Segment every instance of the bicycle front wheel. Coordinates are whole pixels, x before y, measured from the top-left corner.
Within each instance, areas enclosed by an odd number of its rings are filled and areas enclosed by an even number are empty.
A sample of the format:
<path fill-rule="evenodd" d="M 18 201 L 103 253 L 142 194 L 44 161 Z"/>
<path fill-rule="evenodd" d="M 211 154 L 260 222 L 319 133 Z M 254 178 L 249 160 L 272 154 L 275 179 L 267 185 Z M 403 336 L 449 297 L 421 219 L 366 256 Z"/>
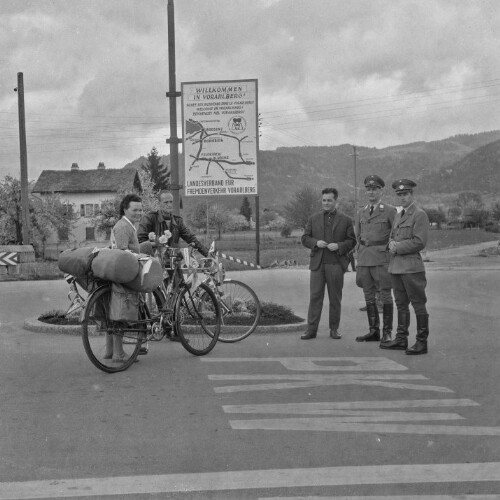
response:
<path fill-rule="evenodd" d="M 216 345 L 220 333 L 221 323 L 221 315 L 219 305 L 213 291 L 205 284 L 201 284 L 192 294 L 187 287 L 181 289 L 180 293 L 176 302 L 174 318 L 176 332 L 184 348 L 194 355 L 204 355 L 211 351 Z"/>
<path fill-rule="evenodd" d="M 137 357 L 146 333 L 146 326 L 142 324 L 112 321 L 108 318 L 111 298 L 111 286 L 105 286 L 93 292 L 87 303 L 82 324 L 82 338 L 85 351 L 90 360 L 97 368 L 108 373 L 120 372 L 130 367 Z M 139 316 L 143 319 L 147 312 L 141 307 Z"/>
<path fill-rule="evenodd" d="M 257 327 L 260 319 L 261 311 L 261 306 L 258 298 L 255 292 L 246 284 L 236 280 L 226 279 L 219 288 L 220 293 L 219 297 L 222 316 L 222 323 L 219 341 L 229 343 L 240 341 L 248 337 Z"/>

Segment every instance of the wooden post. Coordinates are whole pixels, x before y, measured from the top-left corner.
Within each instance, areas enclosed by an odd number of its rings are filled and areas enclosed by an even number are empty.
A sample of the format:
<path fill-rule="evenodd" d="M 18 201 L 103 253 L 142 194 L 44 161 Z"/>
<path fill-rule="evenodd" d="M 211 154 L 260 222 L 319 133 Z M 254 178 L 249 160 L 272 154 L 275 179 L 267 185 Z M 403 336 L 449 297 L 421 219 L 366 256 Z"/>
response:
<path fill-rule="evenodd" d="M 18 110 L 19 122 L 20 158 L 20 171 L 21 193 L 21 205 L 22 245 L 30 245 L 30 227 L 29 210 L 28 177 L 27 151 L 26 140 L 24 94 L 23 72 L 19 72 L 17 75 Z"/>

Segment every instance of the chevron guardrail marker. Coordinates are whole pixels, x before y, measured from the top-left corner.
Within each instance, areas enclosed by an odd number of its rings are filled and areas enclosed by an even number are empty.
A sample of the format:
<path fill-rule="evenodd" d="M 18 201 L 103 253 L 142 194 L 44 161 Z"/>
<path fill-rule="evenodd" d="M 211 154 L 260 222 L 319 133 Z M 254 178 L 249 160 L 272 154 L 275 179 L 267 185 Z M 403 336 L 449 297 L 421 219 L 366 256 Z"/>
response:
<path fill-rule="evenodd" d="M 0 252 L 0 265 L 8 266 L 11 265 L 17 265 L 19 262 L 19 257 L 17 252 Z"/>

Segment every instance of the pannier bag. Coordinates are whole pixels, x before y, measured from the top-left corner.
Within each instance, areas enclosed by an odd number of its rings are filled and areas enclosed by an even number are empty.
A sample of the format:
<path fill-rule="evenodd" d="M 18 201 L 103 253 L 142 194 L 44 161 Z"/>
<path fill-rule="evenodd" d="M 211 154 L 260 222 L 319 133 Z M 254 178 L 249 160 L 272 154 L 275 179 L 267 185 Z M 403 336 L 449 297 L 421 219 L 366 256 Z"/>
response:
<path fill-rule="evenodd" d="M 155 258 L 147 256 L 139 256 L 138 260 L 139 264 L 139 271 L 136 277 L 131 281 L 125 284 L 126 287 L 139 292 L 151 292 L 155 289 L 160 286 L 163 280 L 163 271 L 160 262 Z"/>
<path fill-rule="evenodd" d="M 127 283 L 135 279 L 139 271 L 139 265 L 137 255 L 125 250 L 102 248 L 93 260 L 91 265 L 94 276 L 101 279 L 111 281 L 117 283 Z"/>
<path fill-rule="evenodd" d="M 109 319 L 113 321 L 137 321 L 139 314 L 140 295 L 138 292 L 131 290 L 120 284 L 116 283 L 112 283 L 111 299 L 109 309 Z"/>
<path fill-rule="evenodd" d="M 76 278 L 80 278 L 86 277 L 90 269 L 90 264 L 92 253 L 99 251 L 99 249 L 94 247 L 82 247 L 63 251 L 59 256 L 58 261 L 58 266 L 61 271 L 65 273 L 70 274 Z"/>

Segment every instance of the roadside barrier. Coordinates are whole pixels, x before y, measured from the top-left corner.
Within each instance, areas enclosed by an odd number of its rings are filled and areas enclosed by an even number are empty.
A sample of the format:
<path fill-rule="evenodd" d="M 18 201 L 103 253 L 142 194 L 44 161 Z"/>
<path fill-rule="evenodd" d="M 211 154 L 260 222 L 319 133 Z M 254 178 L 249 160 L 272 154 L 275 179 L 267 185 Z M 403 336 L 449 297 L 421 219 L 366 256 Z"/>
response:
<path fill-rule="evenodd" d="M 224 259 L 242 264 L 246 266 L 251 267 L 258 269 L 262 269 L 261 265 L 254 264 L 226 254 L 220 252 L 216 252 L 217 254 L 218 255 Z"/>

